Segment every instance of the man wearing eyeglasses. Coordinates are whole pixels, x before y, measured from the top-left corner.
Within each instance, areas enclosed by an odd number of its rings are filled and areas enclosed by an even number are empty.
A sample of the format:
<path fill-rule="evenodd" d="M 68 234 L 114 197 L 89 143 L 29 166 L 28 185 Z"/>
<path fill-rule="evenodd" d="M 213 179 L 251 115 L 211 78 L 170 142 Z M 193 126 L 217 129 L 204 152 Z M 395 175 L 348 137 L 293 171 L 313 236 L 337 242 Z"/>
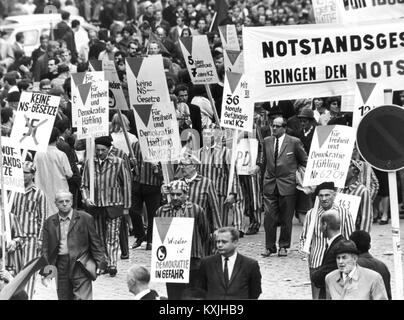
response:
<path fill-rule="evenodd" d="M 292 229 L 292 221 L 294 213 L 296 197 L 296 172 L 299 166 L 306 166 L 307 162 L 307 155 L 300 140 L 285 133 L 286 129 L 286 120 L 281 117 L 276 117 L 272 123 L 273 135 L 264 139 L 264 165 L 265 171 L 264 175 L 263 188 L 265 212 L 264 225 L 266 237 L 266 249 L 261 256 L 267 257 L 277 252 L 276 241 L 276 235 L 278 222 L 280 223 L 281 229 L 279 240 L 279 249 L 278 256 L 287 256 L 287 250 L 290 246 Z"/>

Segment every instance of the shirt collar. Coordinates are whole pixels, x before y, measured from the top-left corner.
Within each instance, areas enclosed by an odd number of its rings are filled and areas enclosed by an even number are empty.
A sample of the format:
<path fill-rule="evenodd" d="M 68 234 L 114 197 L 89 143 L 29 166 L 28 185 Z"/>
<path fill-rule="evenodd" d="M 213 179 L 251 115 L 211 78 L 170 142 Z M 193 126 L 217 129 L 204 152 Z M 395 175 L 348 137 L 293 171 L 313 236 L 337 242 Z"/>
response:
<path fill-rule="evenodd" d="M 237 251 L 235 251 L 234 254 L 228 257 L 228 261 L 233 263 L 236 259 L 237 257 Z M 222 262 L 224 263 L 226 257 L 224 256 L 222 256 Z"/>
<path fill-rule="evenodd" d="M 356 181 L 345 187 L 344 190 L 348 190 L 352 192 L 352 191 L 356 189 L 360 183 L 359 180 L 356 180 Z"/>
<path fill-rule="evenodd" d="M 135 295 L 134 298 L 135 300 L 139 300 L 146 295 L 151 292 L 151 289 L 146 289 L 142 291 Z"/>
<path fill-rule="evenodd" d="M 73 208 L 65 218 L 63 217 L 58 213 L 59 222 L 66 221 L 68 218 L 71 222 L 72 218 L 73 212 Z"/>
<path fill-rule="evenodd" d="M 198 174 L 196 171 L 195 174 L 190 178 L 185 178 L 185 182 L 188 184 L 192 182 L 197 178 Z"/>
<path fill-rule="evenodd" d="M 327 242 L 328 248 L 334 240 L 339 236 L 342 234 L 340 233 L 338 233 L 338 234 L 331 238 L 332 239 L 327 239 Z"/>

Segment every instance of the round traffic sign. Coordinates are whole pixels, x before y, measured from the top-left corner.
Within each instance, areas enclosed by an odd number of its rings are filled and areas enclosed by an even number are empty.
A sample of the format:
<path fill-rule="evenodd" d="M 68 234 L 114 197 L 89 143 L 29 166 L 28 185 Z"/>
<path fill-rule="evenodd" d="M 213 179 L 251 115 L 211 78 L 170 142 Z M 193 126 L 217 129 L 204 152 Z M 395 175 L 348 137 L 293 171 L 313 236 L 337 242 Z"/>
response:
<path fill-rule="evenodd" d="M 358 126 L 357 131 L 357 144 L 358 150 L 362 157 L 375 168 L 384 171 L 396 171 L 404 168 L 404 108 L 397 105 L 383 105 L 372 110 L 365 114 Z"/>

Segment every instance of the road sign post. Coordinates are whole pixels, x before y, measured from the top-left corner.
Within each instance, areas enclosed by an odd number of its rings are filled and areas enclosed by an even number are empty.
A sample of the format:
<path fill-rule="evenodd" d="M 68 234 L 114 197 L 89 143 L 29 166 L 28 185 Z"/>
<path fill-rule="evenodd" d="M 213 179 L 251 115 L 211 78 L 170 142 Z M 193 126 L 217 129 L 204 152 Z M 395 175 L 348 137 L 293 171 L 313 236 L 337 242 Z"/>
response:
<path fill-rule="evenodd" d="M 357 131 L 357 142 L 358 150 L 362 157 L 375 168 L 383 171 L 388 172 L 389 186 L 392 233 L 395 276 L 395 286 L 396 292 L 395 299 L 400 300 L 404 299 L 403 288 L 403 274 L 401 256 L 399 215 L 396 176 L 396 171 L 401 170 L 404 166 L 404 144 L 402 143 L 404 135 L 404 108 L 395 105 L 391 105 L 392 90 L 385 90 L 385 101 L 386 105 L 378 107 L 368 112 L 360 122 Z"/>

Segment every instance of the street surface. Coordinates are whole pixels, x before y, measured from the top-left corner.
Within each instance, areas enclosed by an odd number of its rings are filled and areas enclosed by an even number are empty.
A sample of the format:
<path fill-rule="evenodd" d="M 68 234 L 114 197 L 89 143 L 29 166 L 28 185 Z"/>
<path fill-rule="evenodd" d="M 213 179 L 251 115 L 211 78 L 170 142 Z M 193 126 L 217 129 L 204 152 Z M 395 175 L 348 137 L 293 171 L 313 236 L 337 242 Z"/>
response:
<path fill-rule="evenodd" d="M 266 258 L 261 256 L 264 246 L 264 229 L 262 225 L 259 233 L 255 235 L 245 236 L 239 240 L 239 252 L 245 255 L 258 260 L 262 276 L 262 293 L 259 299 L 311 299 L 311 292 L 307 261 L 302 260 L 297 250 L 298 246 L 298 241 L 302 227 L 295 218 L 294 220 L 292 239 L 292 244 L 287 257 L 280 257 L 276 255 Z M 115 278 L 108 275 L 101 275 L 93 284 L 93 295 L 95 300 L 128 300 L 133 299 L 133 295 L 128 291 L 126 283 L 126 272 L 132 264 L 140 264 L 146 266 L 150 271 L 151 251 L 145 251 L 145 242 L 141 247 L 136 249 L 130 249 L 130 260 L 120 260 L 118 255 L 118 273 Z M 380 225 L 376 223 L 372 227 L 371 235 L 372 239 L 372 246 L 370 253 L 387 264 L 391 274 L 391 281 L 393 300 L 395 296 L 395 289 L 394 264 L 392 248 L 391 225 Z M 38 277 L 34 300 L 57 300 L 55 288 L 45 288 Z M 161 296 L 166 296 L 165 283 L 151 283 L 150 287 L 158 292 Z M 404 244 L 404 220 L 400 219 L 401 244 Z M 134 242 L 134 238 L 130 236 L 130 248 Z"/>

